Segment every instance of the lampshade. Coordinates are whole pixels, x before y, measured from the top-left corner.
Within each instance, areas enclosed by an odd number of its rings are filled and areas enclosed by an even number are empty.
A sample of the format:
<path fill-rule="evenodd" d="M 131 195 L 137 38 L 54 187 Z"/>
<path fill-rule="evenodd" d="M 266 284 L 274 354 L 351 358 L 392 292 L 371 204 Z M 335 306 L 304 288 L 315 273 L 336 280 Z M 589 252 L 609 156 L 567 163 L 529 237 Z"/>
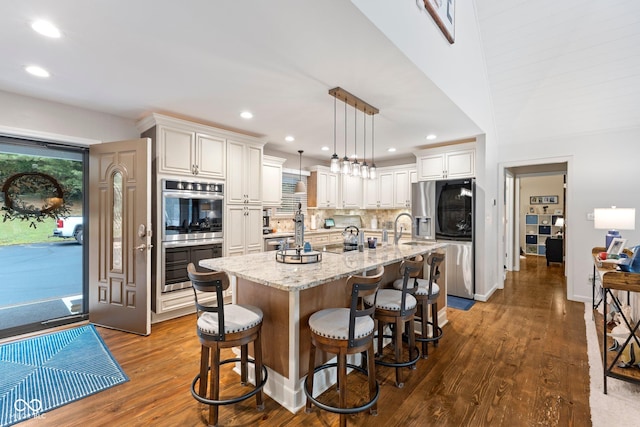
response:
<path fill-rule="evenodd" d="M 296 184 L 294 192 L 296 194 L 306 194 L 307 190 L 306 186 L 304 182 L 300 180 Z"/>
<path fill-rule="evenodd" d="M 555 222 L 554 225 L 554 226 L 559 227 L 563 227 L 564 225 L 564 218 L 560 217 L 558 217 Z"/>
<path fill-rule="evenodd" d="M 605 243 L 605 248 L 609 248 L 610 245 L 613 239 L 621 237 L 618 230 L 635 230 L 635 208 L 617 208 L 614 206 L 610 208 L 598 208 L 594 209 L 594 228 L 599 229 L 604 229 L 609 230 L 606 236 Z"/>
<path fill-rule="evenodd" d="M 611 208 L 598 208 L 594 209 L 594 229 L 619 230 L 635 230 L 635 208 L 617 208 L 613 207 Z"/>
<path fill-rule="evenodd" d="M 298 150 L 298 151 L 300 158 L 300 170 L 299 168 L 300 174 L 299 181 L 297 182 L 294 190 L 294 194 L 298 194 L 298 195 L 307 193 L 307 189 L 305 184 L 302 180 L 301 176 L 301 159 L 303 151 L 304 150 Z"/>

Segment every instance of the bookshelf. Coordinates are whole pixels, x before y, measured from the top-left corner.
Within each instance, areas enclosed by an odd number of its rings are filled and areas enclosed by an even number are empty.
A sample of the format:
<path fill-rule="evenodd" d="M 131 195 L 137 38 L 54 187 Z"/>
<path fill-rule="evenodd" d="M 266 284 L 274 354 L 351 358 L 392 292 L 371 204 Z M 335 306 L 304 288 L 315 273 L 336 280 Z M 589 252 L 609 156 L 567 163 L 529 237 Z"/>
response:
<path fill-rule="evenodd" d="M 545 246 L 545 241 L 547 237 L 555 236 L 560 231 L 562 231 L 562 227 L 557 227 L 553 225 L 556 221 L 557 217 L 561 219 L 562 215 L 545 214 L 525 214 L 525 254 L 530 255 L 537 255 L 544 256 L 546 251 Z"/>

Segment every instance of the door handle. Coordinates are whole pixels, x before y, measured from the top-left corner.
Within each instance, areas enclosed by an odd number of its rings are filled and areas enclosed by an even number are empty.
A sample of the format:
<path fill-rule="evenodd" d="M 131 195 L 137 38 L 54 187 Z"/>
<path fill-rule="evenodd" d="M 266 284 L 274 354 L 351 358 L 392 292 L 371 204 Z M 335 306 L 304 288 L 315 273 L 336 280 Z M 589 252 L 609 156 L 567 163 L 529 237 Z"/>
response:
<path fill-rule="evenodd" d="M 138 251 L 143 252 L 147 247 L 147 245 L 143 243 L 139 245 L 135 247 L 134 246 L 134 250 L 140 250 Z"/>

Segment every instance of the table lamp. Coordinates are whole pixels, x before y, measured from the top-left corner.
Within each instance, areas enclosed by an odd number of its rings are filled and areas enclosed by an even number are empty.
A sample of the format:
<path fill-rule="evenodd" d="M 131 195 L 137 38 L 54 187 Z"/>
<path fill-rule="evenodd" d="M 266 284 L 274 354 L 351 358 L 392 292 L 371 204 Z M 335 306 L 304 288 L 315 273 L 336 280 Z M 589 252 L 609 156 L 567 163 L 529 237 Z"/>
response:
<path fill-rule="evenodd" d="M 618 230 L 635 230 L 635 208 L 616 208 L 614 205 L 610 208 L 598 208 L 594 209 L 594 228 L 599 229 L 604 229 L 608 230 L 606 237 L 606 243 L 605 248 L 608 249 L 611 243 L 614 238 L 620 238 L 621 236 Z"/>
<path fill-rule="evenodd" d="M 562 217 L 558 217 L 553 225 L 557 227 L 560 227 L 560 229 L 558 233 L 558 236 L 561 237 L 563 236 L 564 222 L 564 218 Z"/>

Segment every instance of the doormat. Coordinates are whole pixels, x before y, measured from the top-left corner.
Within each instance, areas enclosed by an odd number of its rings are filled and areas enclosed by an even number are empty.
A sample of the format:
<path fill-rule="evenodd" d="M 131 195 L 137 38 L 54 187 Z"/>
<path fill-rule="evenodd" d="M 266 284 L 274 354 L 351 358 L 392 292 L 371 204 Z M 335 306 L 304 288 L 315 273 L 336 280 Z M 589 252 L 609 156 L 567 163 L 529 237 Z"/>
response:
<path fill-rule="evenodd" d="M 40 416 L 46 412 L 129 380 L 109 351 L 92 324 L 7 344 L 0 346 L 0 427 L 9 426 L 24 420 Z"/>
<path fill-rule="evenodd" d="M 475 300 L 468 299 L 450 295 L 447 295 L 447 306 L 451 308 L 467 311 L 475 304 Z"/>

